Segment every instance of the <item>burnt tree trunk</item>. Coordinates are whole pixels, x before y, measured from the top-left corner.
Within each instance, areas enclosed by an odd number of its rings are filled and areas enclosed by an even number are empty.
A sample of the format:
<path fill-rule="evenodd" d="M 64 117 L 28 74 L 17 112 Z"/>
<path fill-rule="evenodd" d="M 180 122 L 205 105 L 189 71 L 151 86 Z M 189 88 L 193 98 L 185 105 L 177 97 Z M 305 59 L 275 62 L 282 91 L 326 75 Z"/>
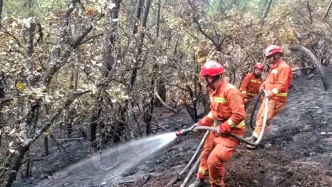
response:
<path fill-rule="evenodd" d="M 139 20 L 140 20 L 143 9 L 143 6 L 144 0 L 138 0 L 137 4 L 136 5 L 136 20 L 134 22 L 133 30 L 133 34 L 136 34 L 138 32 Z"/>
<path fill-rule="evenodd" d="M 49 155 L 49 145 L 48 147 L 49 144 L 49 140 L 48 142 L 49 138 L 47 137 L 50 137 L 45 135 L 44 138 L 44 144 L 45 152 L 46 156 Z"/>
<path fill-rule="evenodd" d="M 0 0 L 0 29 L 2 25 L 1 21 L 2 19 L 2 12 L 3 4 L 3 0 Z"/>
<path fill-rule="evenodd" d="M 70 138 L 72 134 L 73 125 L 74 115 L 75 114 L 74 110 L 70 110 L 68 114 L 69 115 L 67 120 L 68 120 L 66 124 L 67 136 L 67 138 Z"/>
<path fill-rule="evenodd" d="M 162 75 L 157 75 L 159 76 L 157 80 L 156 78 L 155 85 L 156 83 L 156 89 L 158 94 L 163 101 L 166 101 L 166 88 L 164 84 L 165 84 L 165 80 L 160 76 Z M 161 8 L 161 0 L 158 1 L 157 17 L 156 34 L 157 38 L 159 37 L 160 27 Z M 154 98 L 154 106 L 158 107 L 162 107 L 163 105 L 158 98 Z M 159 66 L 158 69 L 162 71 L 162 68 L 161 70 Z"/>
<path fill-rule="evenodd" d="M 23 147 L 18 147 L 16 152 L 10 155 L 2 161 L 0 169 L 0 187 L 10 187 L 16 178 L 18 172 L 25 154 L 29 149 L 28 145 Z"/>
<path fill-rule="evenodd" d="M 267 16 L 271 6 L 272 2 L 272 0 L 270 0 L 268 4 L 267 5 L 261 20 L 261 24 L 263 27 L 265 20 L 265 19 Z"/>
<path fill-rule="evenodd" d="M 90 133 L 90 140 L 91 146 L 95 148 L 97 145 L 97 143 L 95 141 L 97 137 L 97 133 L 98 121 L 99 120 L 102 109 L 102 107 L 99 107 L 98 112 L 93 114 L 92 115 L 91 119 L 90 120 L 90 127 L 89 125 Z"/>
<path fill-rule="evenodd" d="M 0 85 L 0 100 L 5 98 L 5 93 L 4 89 L 5 85 L 5 78 L 6 80 L 4 73 L 1 74 Z M 3 107 L 3 103 L 0 103 L 0 122 L 3 122 L 3 113 L 1 112 Z M 0 149 L 2 145 L 2 132 L 0 132 Z M 0 13 L 0 18 L 1 16 L 1 11 Z M 0 129 L 1 131 L 1 127 L 0 125 Z"/>
<path fill-rule="evenodd" d="M 123 136 L 123 133 L 125 129 L 125 125 L 127 125 L 123 123 L 125 120 L 125 116 L 126 108 L 121 106 L 120 106 L 119 110 L 119 114 L 118 112 L 120 118 L 119 121 L 117 121 L 114 125 L 114 130 L 112 130 L 112 138 L 114 143 L 117 143 L 121 141 L 121 137 Z"/>

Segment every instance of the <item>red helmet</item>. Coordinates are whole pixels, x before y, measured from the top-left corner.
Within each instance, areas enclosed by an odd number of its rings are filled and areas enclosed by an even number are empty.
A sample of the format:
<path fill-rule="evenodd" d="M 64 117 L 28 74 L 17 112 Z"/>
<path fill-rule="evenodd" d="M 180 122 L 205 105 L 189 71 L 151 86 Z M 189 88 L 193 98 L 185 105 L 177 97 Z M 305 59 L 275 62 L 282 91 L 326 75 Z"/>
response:
<path fill-rule="evenodd" d="M 283 53 L 282 48 L 275 45 L 271 45 L 267 47 L 264 52 L 265 56 L 268 57 L 274 54 L 279 53 Z"/>
<path fill-rule="evenodd" d="M 221 64 L 220 64 L 215 61 L 210 60 L 206 62 L 203 66 L 201 71 L 200 76 L 213 76 L 224 73 L 225 71 Z"/>
<path fill-rule="evenodd" d="M 259 68 L 263 71 L 264 71 L 264 67 L 262 63 L 256 63 L 254 66 L 254 68 Z"/>

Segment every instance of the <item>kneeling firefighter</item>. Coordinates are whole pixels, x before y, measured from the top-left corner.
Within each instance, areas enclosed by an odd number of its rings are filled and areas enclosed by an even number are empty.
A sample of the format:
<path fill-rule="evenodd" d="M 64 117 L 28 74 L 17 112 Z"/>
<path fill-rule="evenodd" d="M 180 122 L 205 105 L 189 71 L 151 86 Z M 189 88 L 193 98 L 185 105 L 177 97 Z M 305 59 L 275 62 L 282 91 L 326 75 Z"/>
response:
<path fill-rule="evenodd" d="M 203 151 L 201 155 L 201 159 L 196 181 L 188 187 L 198 187 L 204 185 L 204 181 L 209 175 L 211 187 L 224 187 L 223 177 L 224 175 L 224 163 L 229 161 L 234 153 L 235 149 L 239 144 L 239 141 L 229 136 L 221 136 L 220 133 L 234 133 L 242 138 L 245 130 L 245 122 L 246 114 L 242 97 L 240 91 L 233 85 L 224 80 L 223 76 L 224 70 L 221 64 L 215 61 L 208 61 L 203 65 L 200 76 L 203 77 L 204 85 L 210 90 L 211 110 L 209 114 L 191 128 L 198 126 L 213 126 L 217 128 L 217 132 L 210 132 L 205 142 Z"/>

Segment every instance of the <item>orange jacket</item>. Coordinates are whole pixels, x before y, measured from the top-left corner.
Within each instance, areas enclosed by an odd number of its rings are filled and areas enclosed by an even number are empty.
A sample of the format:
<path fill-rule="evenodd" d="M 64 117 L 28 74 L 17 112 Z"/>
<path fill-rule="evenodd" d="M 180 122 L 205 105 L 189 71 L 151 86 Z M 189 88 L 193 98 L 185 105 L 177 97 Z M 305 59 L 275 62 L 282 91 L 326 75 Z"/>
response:
<path fill-rule="evenodd" d="M 290 77 L 292 73 L 291 68 L 286 62 L 282 60 L 278 60 L 275 64 L 272 65 L 269 73 L 266 80 L 262 83 L 261 87 L 268 91 L 269 94 L 271 99 L 277 101 L 286 101 L 290 83 L 291 79 Z"/>
<path fill-rule="evenodd" d="M 254 97 L 254 95 L 259 93 L 259 89 L 261 84 L 262 84 L 262 78 L 256 78 L 254 74 L 255 73 L 250 73 L 246 75 L 243 81 L 240 89 L 242 94 L 243 98 L 248 98 L 250 99 Z"/>
<path fill-rule="evenodd" d="M 210 96 L 211 103 L 210 107 L 211 109 L 210 113 L 199 122 L 197 123 L 200 125 L 207 126 L 211 126 L 215 123 L 214 120 L 222 121 L 228 124 L 232 131 L 241 128 L 245 127 L 244 119 L 246 118 L 246 113 L 244 107 L 243 100 L 240 91 L 234 86 L 226 81 L 225 80 L 217 90 L 211 91 Z"/>

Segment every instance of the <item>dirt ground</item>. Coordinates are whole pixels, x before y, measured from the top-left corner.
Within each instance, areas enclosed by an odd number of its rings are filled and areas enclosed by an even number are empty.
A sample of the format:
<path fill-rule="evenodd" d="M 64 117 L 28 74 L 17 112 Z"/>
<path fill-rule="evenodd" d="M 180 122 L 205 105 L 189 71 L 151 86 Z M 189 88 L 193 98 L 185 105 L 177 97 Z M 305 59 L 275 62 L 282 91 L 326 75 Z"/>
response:
<path fill-rule="evenodd" d="M 263 140 L 263 144 L 257 150 L 247 150 L 244 145 L 238 146 L 232 162 L 226 163 L 225 183 L 227 187 L 304 187 L 308 186 L 327 187 L 332 186 L 332 100 L 332 91 L 324 91 L 319 76 L 315 75 L 309 79 L 303 75 L 293 80 L 294 87 L 289 94 L 289 98 L 286 108 L 275 120 Z M 179 138 L 169 146 L 161 150 L 143 161 L 123 174 L 124 179 L 115 186 L 128 187 L 138 186 L 151 187 L 163 187 L 175 176 L 179 173 L 191 158 L 205 132 L 196 132 Z M 50 186 L 53 176 L 58 170 L 89 156 L 88 146 L 83 140 L 63 143 L 69 154 L 57 150 L 55 143 L 51 142 L 50 149 L 50 157 L 43 156 L 43 148 L 39 146 L 32 147 L 32 153 L 36 158 L 32 165 L 32 176 L 28 179 L 18 179 L 14 186 Z M 164 127 L 169 131 L 173 131 L 187 127 L 192 123 L 184 109 L 180 114 L 173 114 L 164 109 L 159 109 L 155 115 L 158 119 L 158 124 Z M 71 180 L 61 182 L 58 186 L 84 186 L 79 181 L 84 179 L 71 178 Z M 86 184 L 85 186 L 102 186 L 92 182 Z M 332 71 L 331 66 L 328 70 L 328 76 L 332 78 Z M 172 186 L 180 186 L 183 181 L 179 181 Z M 247 123 L 247 134 L 250 134 L 250 127 Z M 195 173 L 191 178 L 190 183 L 195 179 Z"/>

